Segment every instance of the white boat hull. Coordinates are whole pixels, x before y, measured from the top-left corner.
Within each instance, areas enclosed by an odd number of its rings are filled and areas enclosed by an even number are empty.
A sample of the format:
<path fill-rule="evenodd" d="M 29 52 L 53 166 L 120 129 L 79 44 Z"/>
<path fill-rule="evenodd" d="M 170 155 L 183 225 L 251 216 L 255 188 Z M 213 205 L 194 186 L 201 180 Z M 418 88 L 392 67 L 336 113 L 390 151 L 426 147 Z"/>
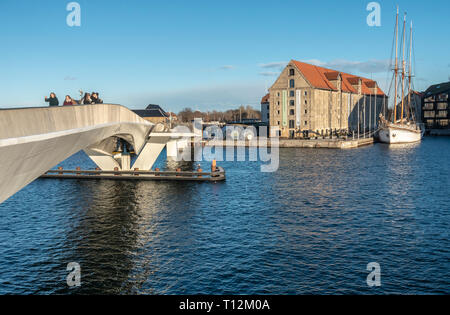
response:
<path fill-rule="evenodd" d="M 413 130 L 408 128 L 404 128 L 392 126 L 387 126 L 381 128 L 379 132 L 379 140 L 384 143 L 391 144 L 396 144 L 411 143 L 420 142 L 422 138 L 422 134 L 421 130 Z"/>

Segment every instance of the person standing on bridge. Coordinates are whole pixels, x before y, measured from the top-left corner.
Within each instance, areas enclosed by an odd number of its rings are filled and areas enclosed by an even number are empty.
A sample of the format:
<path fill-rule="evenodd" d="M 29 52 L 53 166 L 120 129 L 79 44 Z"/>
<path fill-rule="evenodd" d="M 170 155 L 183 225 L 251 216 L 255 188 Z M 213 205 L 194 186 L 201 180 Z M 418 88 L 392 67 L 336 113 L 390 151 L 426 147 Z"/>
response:
<path fill-rule="evenodd" d="M 65 106 L 76 105 L 76 104 L 72 98 L 68 95 L 66 95 L 65 100 L 63 104 Z"/>
<path fill-rule="evenodd" d="M 92 95 L 92 100 L 94 104 L 103 104 L 103 99 L 102 101 L 99 97 L 99 93 L 97 92 L 93 92 Z"/>
<path fill-rule="evenodd" d="M 55 93 L 51 92 L 53 93 L 50 93 L 50 98 L 45 97 L 45 102 L 48 102 L 49 104 L 49 106 L 59 106 L 59 101 L 55 94 Z"/>
<path fill-rule="evenodd" d="M 82 104 L 86 105 L 91 104 L 93 104 L 93 102 L 91 98 L 91 95 L 89 93 L 85 93 L 85 94 L 82 100 Z"/>

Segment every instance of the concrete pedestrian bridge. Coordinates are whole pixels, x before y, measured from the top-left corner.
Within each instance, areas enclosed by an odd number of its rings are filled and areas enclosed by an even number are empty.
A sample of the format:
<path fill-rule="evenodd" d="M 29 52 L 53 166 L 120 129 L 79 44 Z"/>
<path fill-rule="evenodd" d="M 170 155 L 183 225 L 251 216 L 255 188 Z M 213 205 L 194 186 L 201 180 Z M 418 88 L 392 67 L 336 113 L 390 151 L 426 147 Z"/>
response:
<path fill-rule="evenodd" d="M 130 160 L 117 158 L 114 153 L 116 146 L 117 138 L 121 138 L 132 145 L 138 155 L 135 165 L 141 169 L 150 169 L 157 157 L 168 141 L 169 137 L 148 137 L 154 125 L 138 116 L 124 106 L 108 104 L 36 108 L 0 109 L 0 203 L 8 198 L 46 172 L 77 152 L 84 150 L 91 159 L 103 170 L 125 170 L 130 168 Z M 144 149 L 148 154 L 139 155 Z"/>

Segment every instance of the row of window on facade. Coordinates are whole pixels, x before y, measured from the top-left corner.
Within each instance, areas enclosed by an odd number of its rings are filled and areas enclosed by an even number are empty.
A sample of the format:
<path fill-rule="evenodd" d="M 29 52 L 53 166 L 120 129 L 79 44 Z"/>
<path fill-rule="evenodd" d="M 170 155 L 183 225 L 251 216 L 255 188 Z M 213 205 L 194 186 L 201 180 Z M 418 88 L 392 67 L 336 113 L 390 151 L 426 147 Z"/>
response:
<path fill-rule="evenodd" d="M 425 111 L 424 114 L 424 118 L 432 118 L 436 117 L 441 118 L 446 118 L 448 116 L 448 112 L 446 111 L 437 111 L 439 112 L 431 111 Z"/>
<path fill-rule="evenodd" d="M 294 90 L 290 90 L 289 93 L 291 94 L 288 96 L 292 97 L 295 97 L 295 92 Z M 307 96 L 308 94 L 308 92 L 306 91 L 304 91 L 304 95 Z M 280 93 L 279 91 L 277 95 L 279 98 L 281 94 Z"/>
<path fill-rule="evenodd" d="M 289 106 L 295 106 L 295 101 L 294 100 L 290 100 L 289 104 L 291 105 Z M 306 106 L 308 104 L 307 100 L 305 100 L 304 103 Z M 279 102 L 278 100 L 277 105 L 280 106 L 280 101 Z"/>
<path fill-rule="evenodd" d="M 295 116 L 295 112 L 294 109 L 291 109 L 289 113 L 289 115 L 293 116 L 294 114 Z M 303 112 L 306 114 L 309 112 L 306 110 Z M 280 115 L 280 110 L 277 111 L 278 115 Z"/>
<path fill-rule="evenodd" d="M 436 107 L 437 107 L 438 110 L 444 110 L 448 109 L 448 103 L 439 102 Z M 434 108 L 434 104 L 436 103 L 425 103 L 423 109 L 426 110 L 433 110 Z"/>
<path fill-rule="evenodd" d="M 425 102 L 442 101 L 448 101 L 449 99 L 448 93 L 444 93 L 442 94 L 434 95 L 427 98 L 425 98 Z"/>
<path fill-rule="evenodd" d="M 449 126 L 449 120 L 447 119 L 444 119 L 440 120 L 426 120 L 427 127 L 430 128 L 440 128 L 438 127 L 444 128 Z"/>
<path fill-rule="evenodd" d="M 293 120 L 289 120 L 289 127 L 290 129 L 294 129 L 295 127 L 295 121 Z M 304 125 L 307 126 L 308 124 L 308 122 L 306 121 L 304 121 Z M 281 124 L 281 122 L 279 121 L 277 123 L 279 127 Z"/>

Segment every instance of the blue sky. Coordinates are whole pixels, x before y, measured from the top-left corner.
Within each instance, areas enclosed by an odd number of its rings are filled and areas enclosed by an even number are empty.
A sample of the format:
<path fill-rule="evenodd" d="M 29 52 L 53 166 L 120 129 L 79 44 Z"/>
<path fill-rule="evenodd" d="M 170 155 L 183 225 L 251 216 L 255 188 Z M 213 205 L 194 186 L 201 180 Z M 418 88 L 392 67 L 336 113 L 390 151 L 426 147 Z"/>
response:
<path fill-rule="evenodd" d="M 52 90 L 62 99 L 67 94 L 78 97 L 78 90 L 99 91 L 104 101 L 123 104 L 131 108 L 142 108 L 151 103 L 161 104 L 167 110 L 176 112 L 187 106 L 201 110 L 228 109 L 240 104 L 258 106 L 266 88 L 274 82 L 282 64 L 292 59 L 307 61 L 377 79 L 383 87 L 387 77 L 385 64 L 391 53 L 396 3 L 415 22 L 416 89 L 421 90 L 432 84 L 450 80 L 450 43 L 448 39 L 450 2 L 445 0 L 417 1 L 413 0 L 381 1 L 381 27 L 369 27 L 366 22 L 368 1 L 357 0 L 335 1 L 276 1 L 230 0 L 155 1 L 133 0 L 125 1 L 77 0 L 81 7 L 81 27 L 69 27 L 66 23 L 68 0 L 0 0 L 0 30 L 2 46 L 0 52 L 0 89 L 2 97 L 0 107 L 40 106 L 45 104 L 43 98 Z"/>

